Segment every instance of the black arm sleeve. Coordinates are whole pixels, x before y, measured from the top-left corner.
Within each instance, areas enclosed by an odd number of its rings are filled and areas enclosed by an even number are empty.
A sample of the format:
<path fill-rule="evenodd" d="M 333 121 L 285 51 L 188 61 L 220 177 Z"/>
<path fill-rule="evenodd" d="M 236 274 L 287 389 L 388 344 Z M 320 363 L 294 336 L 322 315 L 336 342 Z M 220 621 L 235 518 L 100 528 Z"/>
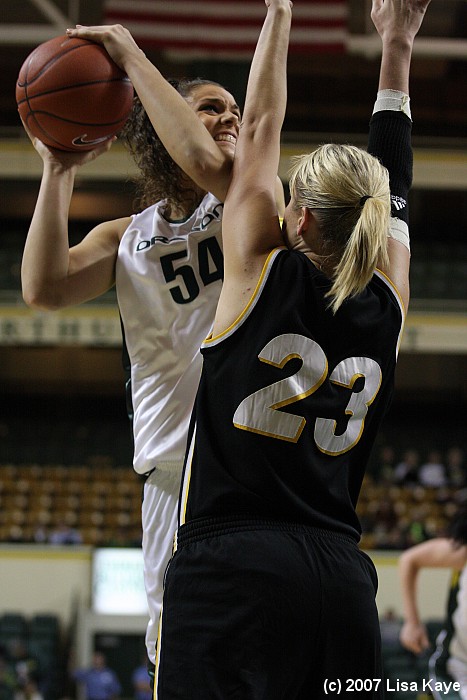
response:
<path fill-rule="evenodd" d="M 408 193 L 412 183 L 413 167 L 413 156 L 411 144 L 411 131 L 412 123 L 409 117 L 402 112 L 384 110 L 371 115 L 368 145 L 368 152 L 378 158 L 389 171 L 391 196 L 391 216 L 401 219 L 408 224 Z"/>

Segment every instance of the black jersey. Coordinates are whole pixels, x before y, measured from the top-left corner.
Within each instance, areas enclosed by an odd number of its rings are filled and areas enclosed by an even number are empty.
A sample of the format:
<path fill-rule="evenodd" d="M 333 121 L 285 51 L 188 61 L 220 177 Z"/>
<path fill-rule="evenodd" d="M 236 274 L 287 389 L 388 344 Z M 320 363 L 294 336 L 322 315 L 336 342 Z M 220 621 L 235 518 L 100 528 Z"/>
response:
<path fill-rule="evenodd" d="M 344 303 L 335 315 L 328 309 L 330 281 L 301 253 L 278 248 L 270 254 L 250 303 L 234 324 L 219 336 L 207 338 L 202 347 L 203 369 L 192 420 L 180 502 L 180 524 L 202 517 L 257 517 L 306 524 L 349 534 L 358 539 L 361 532 L 355 508 L 369 455 L 380 423 L 391 400 L 398 347 L 405 313 L 395 287 L 382 273 L 376 272 L 364 292 Z"/>

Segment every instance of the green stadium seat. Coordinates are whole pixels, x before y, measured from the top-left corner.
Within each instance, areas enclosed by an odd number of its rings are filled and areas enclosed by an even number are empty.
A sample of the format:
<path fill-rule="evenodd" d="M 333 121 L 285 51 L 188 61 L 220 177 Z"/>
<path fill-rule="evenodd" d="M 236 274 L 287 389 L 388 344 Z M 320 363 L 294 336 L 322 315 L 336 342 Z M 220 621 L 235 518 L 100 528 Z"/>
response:
<path fill-rule="evenodd" d="M 26 637 L 28 625 L 25 616 L 21 613 L 4 613 L 0 618 L 0 635 L 3 637 L 7 636 L 10 638 L 15 638 L 15 637 L 23 639 Z"/>
<path fill-rule="evenodd" d="M 32 617 L 29 626 L 30 636 L 35 638 L 40 637 L 46 637 L 56 639 L 59 637 L 59 621 L 56 615 L 52 614 L 37 614 Z"/>

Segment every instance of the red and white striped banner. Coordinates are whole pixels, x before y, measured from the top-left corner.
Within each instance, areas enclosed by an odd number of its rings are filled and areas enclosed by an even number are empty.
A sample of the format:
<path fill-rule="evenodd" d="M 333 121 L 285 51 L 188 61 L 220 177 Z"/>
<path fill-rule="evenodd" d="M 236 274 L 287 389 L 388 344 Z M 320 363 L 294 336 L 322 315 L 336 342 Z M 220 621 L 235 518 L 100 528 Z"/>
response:
<path fill-rule="evenodd" d="M 170 51 L 171 56 L 209 58 L 251 58 L 253 53 L 266 12 L 265 4 L 260 0 L 105 0 L 103 23 L 108 24 L 119 23 L 128 28 L 140 46 Z M 347 0 L 298 0 L 294 6 L 289 52 L 306 54 L 322 52 L 332 53 L 343 52 L 346 44 L 348 8 Z"/>

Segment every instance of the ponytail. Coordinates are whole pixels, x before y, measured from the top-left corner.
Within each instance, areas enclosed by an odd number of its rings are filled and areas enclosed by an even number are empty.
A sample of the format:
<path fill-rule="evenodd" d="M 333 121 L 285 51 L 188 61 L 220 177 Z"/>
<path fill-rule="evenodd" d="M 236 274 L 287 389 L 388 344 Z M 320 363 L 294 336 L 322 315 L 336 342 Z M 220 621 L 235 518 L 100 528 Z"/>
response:
<path fill-rule="evenodd" d="M 387 237 L 389 228 L 390 206 L 389 175 L 387 171 L 375 157 L 354 146 L 326 144 L 311 154 L 294 158 L 290 178 L 290 192 L 297 208 L 306 207 L 312 210 L 321 232 L 324 254 L 333 264 L 332 285 L 327 295 L 331 298 L 330 307 L 334 314 L 345 300 L 362 292 L 370 280 L 378 264 L 387 264 Z"/>

